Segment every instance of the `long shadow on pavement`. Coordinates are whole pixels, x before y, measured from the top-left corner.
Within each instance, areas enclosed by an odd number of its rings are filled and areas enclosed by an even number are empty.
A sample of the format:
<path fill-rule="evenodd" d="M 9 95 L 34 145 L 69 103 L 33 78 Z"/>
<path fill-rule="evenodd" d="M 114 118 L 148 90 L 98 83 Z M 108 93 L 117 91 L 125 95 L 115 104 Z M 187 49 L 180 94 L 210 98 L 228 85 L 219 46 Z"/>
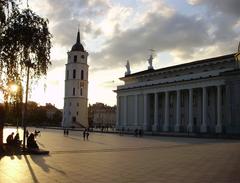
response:
<path fill-rule="evenodd" d="M 44 158 L 46 156 L 40 155 L 32 155 L 30 156 L 34 163 L 38 165 L 38 166 L 42 168 L 42 170 L 48 173 L 48 171 L 49 173 L 51 169 L 56 171 L 57 172 L 61 173 L 61 174 L 65 175 L 67 174 L 63 171 L 51 166 L 46 164 L 46 162 Z"/>
<path fill-rule="evenodd" d="M 25 160 L 27 164 L 32 177 L 33 181 L 34 182 L 38 183 L 39 182 L 37 178 L 31 165 L 26 155 L 24 155 Z"/>

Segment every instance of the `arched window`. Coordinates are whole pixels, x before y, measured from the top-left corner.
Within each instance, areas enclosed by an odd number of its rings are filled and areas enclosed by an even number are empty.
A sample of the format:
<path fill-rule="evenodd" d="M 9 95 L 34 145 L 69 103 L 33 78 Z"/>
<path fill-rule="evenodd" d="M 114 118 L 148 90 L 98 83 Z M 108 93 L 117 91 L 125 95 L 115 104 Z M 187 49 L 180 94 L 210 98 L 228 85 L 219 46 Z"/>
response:
<path fill-rule="evenodd" d="M 85 71 L 81 70 L 81 80 L 84 80 L 84 72 Z"/>
<path fill-rule="evenodd" d="M 76 77 L 76 70 L 74 68 L 73 73 L 73 79 L 77 78 Z"/>
<path fill-rule="evenodd" d="M 81 97 L 83 93 L 82 88 L 81 86 L 80 91 L 80 95 Z"/>
<path fill-rule="evenodd" d="M 73 88 L 73 96 L 75 96 L 75 88 Z"/>
<path fill-rule="evenodd" d="M 77 61 L 77 55 L 75 55 L 74 58 L 74 63 L 78 62 Z"/>

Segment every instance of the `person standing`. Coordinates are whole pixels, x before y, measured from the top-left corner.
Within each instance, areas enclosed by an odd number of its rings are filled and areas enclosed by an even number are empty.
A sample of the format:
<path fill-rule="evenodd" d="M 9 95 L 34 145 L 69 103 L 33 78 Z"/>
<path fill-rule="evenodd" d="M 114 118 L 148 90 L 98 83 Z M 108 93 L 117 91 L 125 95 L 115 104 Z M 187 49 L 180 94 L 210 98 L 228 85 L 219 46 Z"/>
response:
<path fill-rule="evenodd" d="M 83 132 L 83 139 L 85 142 L 86 132 L 86 127 Z"/>
<path fill-rule="evenodd" d="M 86 138 L 88 141 L 89 133 L 89 129 L 86 129 Z"/>

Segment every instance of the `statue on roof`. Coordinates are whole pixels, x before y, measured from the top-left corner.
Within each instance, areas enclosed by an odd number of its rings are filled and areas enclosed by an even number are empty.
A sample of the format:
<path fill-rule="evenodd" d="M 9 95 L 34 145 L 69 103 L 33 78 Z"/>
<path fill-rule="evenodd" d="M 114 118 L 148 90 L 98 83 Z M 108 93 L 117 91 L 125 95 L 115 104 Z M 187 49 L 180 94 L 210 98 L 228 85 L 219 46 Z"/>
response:
<path fill-rule="evenodd" d="M 240 41 L 238 45 L 238 50 L 236 54 L 235 53 L 236 66 L 239 70 L 240 68 Z"/>
<path fill-rule="evenodd" d="M 152 63 L 153 59 L 153 58 L 152 54 L 151 54 L 148 60 L 149 65 L 148 68 L 149 69 L 153 69 Z"/>
<path fill-rule="evenodd" d="M 239 40 L 238 48 L 238 52 L 240 52 L 240 42 Z"/>
<path fill-rule="evenodd" d="M 127 70 L 125 73 L 125 77 L 127 75 L 130 75 L 131 74 L 129 61 L 127 59 L 127 64 L 125 65 Z"/>

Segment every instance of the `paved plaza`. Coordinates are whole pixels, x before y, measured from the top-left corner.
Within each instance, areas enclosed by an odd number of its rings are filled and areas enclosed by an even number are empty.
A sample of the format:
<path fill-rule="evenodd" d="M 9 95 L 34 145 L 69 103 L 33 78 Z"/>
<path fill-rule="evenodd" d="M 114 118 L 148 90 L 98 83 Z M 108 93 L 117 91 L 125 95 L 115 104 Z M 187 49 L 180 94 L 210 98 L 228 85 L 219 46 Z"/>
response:
<path fill-rule="evenodd" d="M 17 182 L 21 183 L 36 182 L 53 182 L 110 183 L 148 183 L 171 182 L 169 183 L 179 182 L 183 183 L 187 182 L 191 182 L 207 183 L 205 182 L 229 183 L 240 182 L 240 140 L 203 139 L 167 137 L 146 137 L 120 136 L 116 134 L 111 134 L 91 133 L 88 141 L 84 141 L 82 137 L 82 132 L 78 131 L 70 131 L 69 136 L 64 136 L 62 131 L 46 129 L 41 129 L 41 136 L 36 138 L 41 148 L 50 150 L 50 155 L 46 156 L 39 155 L 13 156 L 6 156 L 1 158 L 0 163 L 0 183 L 6 183 Z"/>

